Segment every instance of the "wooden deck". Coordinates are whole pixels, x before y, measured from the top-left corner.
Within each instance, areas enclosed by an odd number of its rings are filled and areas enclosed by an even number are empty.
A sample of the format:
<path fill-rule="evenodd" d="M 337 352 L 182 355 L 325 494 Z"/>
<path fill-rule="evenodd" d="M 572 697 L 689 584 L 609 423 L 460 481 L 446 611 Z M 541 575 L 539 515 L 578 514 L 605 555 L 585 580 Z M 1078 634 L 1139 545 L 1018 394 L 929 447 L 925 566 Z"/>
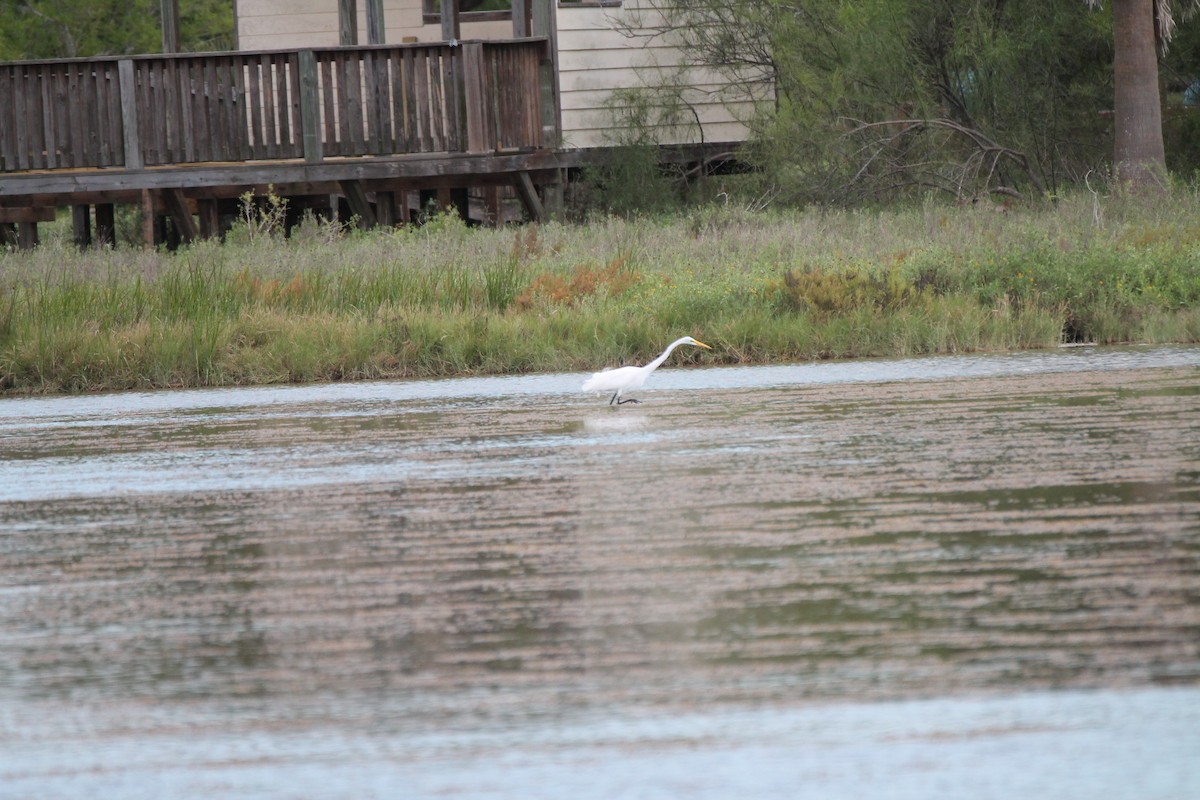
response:
<path fill-rule="evenodd" d="M 511 187 L 535 218 L 545 214 L 536 189 L 559 180 L 557 114 L 546 38 L 366 46 L 278 51 L 167 55 L 0 64 L 0 237 L 29 245 L 36 241 L 36 225 L 61 206 L 74 208 L 79 243 L 92 239 L 90 207 L 95 206 L 97 236 L 111 236 L 112 204 L 139 203 L 154 218 L 169 217 L 181 238 L 217 235 L 222 204 L 272 185 L 275 194 L 318 206 L 340 197 L 362 224 L 391 223 L 406 218 L 410 193 L 479 189 L 497 199 L 500 187 Z"/>

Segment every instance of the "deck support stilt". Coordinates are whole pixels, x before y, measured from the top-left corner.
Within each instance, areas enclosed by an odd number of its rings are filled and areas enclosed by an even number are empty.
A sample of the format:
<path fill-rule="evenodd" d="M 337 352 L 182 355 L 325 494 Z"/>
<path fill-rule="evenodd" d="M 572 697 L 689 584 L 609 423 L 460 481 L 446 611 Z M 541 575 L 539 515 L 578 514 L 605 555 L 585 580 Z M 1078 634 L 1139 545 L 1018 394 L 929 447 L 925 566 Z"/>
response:
<path fill-rule="evenodd" d="M 95 228 L 94 239 L 96 244 L 101 247 L 106 246 L 115 247 L 116 243 L 115 212 L 115 206 L 111 203 L 97 203 L 95 207 Z"/>
<path fill-rule="evenodd" d="M 143 248 L 150 250 L 155 249 L 158 243 L 156 232 L 156 222 L 155 218 L 156 208 L 153 191 L 149 189 L 143 189 L 141 193 L 142 233 Z"/>
<path fill-rule="evenodd" d="M 539 223 L 548 222 L 549 218 L 533 184 L 532 179 L 527 171 L 522 171 L 517 174 L 516 190 L 529 213 L 531 219 Z"/>
<path fill-rule="evenodd" d="M 377 191 L 375 207 L 376 219 L 379 226 L 385 228 L 393 228 L 396 224 L 396 193 L 391 191 Z"/>
<path fill-rule="evenodd" d="M 17 222 L 17 239 L 18 247 L 23 250 L 31 250 L 37 247 L 40 242 L 37 222 Z"/>
<path fill-rule="evenodd" d="M 167 214 L 171 217 L 181 240 L 185 245 L 197 240 L 199 234 L 186 200 L 180 189 L 163 189 L 161 194 Z"/>
<path fill-rule="evenodd" d="M 75 245 L 82 250 L 88 249 L 93 244 L 90 210 L 90 205 L 71 205 L 72 217 L 72 238 Z"/>
<path fill-rule="evenodd" d="M 220 237 L 221 233 L 220 226 L 219 203 L 214 199 L 199 199 L 197 203 L 200 237 L 206 239 L 215 239 Z"/>
<path fill-rule="evenodd" d="M 368 230 L 376 227 L 376 219 L 375 214 L 359 181 L 355 180 L 343 180 L 339 183 L 352 213 L 358 218 L 358 225 L 361 229 Z"/>

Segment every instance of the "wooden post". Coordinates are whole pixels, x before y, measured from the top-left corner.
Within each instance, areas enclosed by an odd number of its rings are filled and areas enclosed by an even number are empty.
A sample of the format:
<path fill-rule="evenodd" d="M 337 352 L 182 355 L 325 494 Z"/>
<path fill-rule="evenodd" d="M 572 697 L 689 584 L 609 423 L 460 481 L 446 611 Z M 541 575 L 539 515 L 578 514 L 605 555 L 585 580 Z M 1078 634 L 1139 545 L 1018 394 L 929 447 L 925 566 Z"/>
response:
<path fill-rule="evenodd" d="M 75 245 L 81 249 L 88 249 L 92 243 L 92 235 L 90 211 L 90 206 L 84 205 L 72 205 L 72 219 L 73 241 Z"/>
<path fill-rule="evenodd" d="M 458 0 L 440 0 L 440 15 L 442 39 L 448 42 L 456 42 L 460 37 L 460 17 Z"/>
<path fill-rule="evenodd" d="M 338 0 L 339 42 L 340 46 L 352 46 L 358 44 L 357 17 L 357 0 Z"/>
<path fill-rule="evenodd" d="M 316 60 L 313 50 L 301 50 L 298 54 L 300 109 L 304 158 L 309 163 L 320 163 L 323 159 L 323 144 L 320 120 L 320 104 Z"/>
<path fill-rule="evenodd" d="M 218 201 L 214 199 L 198 199 L 199 234 L 201 238 L 214 239 L 220 237 L 220 229 L 219 206 Z"/>
<path fill-rule="evenodd" d="M 52 207 L 37 206 L 35 207 L 18 207 L 14 208 L 0 207 L 0 224 L 7 225 L 11 223 L 16 223 L 16 242 L 21 249 L 32 249 L 39 244 L 38 222 L 53 222 L 56 217 L 56 209 Z"/>
<path fill-rule="evenodd" d="M 155 205 L 153 191 L 144 188 L 141 193 L 142 227 L 144 249 L 153 249 L 157 246 L 155 211 Z"/>
<path fill-rule="evenodd" d="M 543 147 L 556 148 L 560 146 L 561 117 L 559 106 L 557 33 L 555 15 L 556 0 L 528 0 L 532 4 L 531 13 L 531 32 L 533 36 L 546 37 L 548 41 L 546 56 L 539 65 L 540 81 L 540 103 L 543 132 Z"/>
<path fill-rule="evenodd" d="M 455 187 L 450 190 L 450 201 L 451 205 L 456 211 L 460 218 L 465 222 L 470 222 L 470 195 L 468 187 Z"/>
<path fill-rule="evenodd" d="M 461 46 L 461 76 L 463 87 L 463 108 L 466 121 L 466 152 L 473 154 L 487 153 L 495 149 L 494 127 L 490 124 L 489 106 L 491 99 L 485 92 L 482 42 L 467 42 Z"/>
<path fill-rule="evenodd" d="M 500 195 L 500 187 L 496 185 L 490 185 L 483 188 L 484 203 L 486 216 L 485 223 L 493 227 L 499 227 L 503 225 L 502 211 L 502 207 Z"/>
<path fill-rule="evenodd" d="M 180 51 L 180 43 L 178 22 L 179 18 L 179 0 L 160 0 L 162 32 L 162 53 L 175 53 Z"/>
<path fill-rule="evenodd" d="M 352 213 L 358 217 L 360 229 L 370 229 L 376 227 L 376 218 L 360 182 L 356 180 L 343 180 L 339 182 Z"/>
<path fill-rule="evenodd" d="M 366 17 L 368 37 L 368 44 L 376 45 L 385 43 L 385 30 L 383 0 L 366 0 Z"/>
<path fill-rule="evenodd" d="M 168 188 L 161 191 L 162 196 L 167 213 L 173 220 L 176 228 L 183 243 L 190 243 L 198 237 L 198 231 L 182 191 L 177 188 Z"/>
<path fill-rule="evenodd" d="M 139 170 L 144 169 L 144 162 L 140 148 L 134 64 L 131 59 L 123 59 L 118 62 L 118 75 L 124 150 L 124 165 L 126 169 Z"/>
<path fill-rule="evenodd" d="M 530 21 L 530 0 L 511 0 L 511 12 L 514 38 L 522 38 L 529 37 L 531 29 Z"/>
<path fill-rule="evenodd" d="M 95 234 L 94 238 L 97 245 L 102 246 L 115 246 L 115 212 L 114 205 L 109 202 L 95 205 Z"/>
<path fill-rule="evenodd" d="M 540 223 L 547 222 L 549 218 L 538 196 L 530 175 L 527 171 L 520 171 L 517 175 L 516 189 L 533 220 Z"/>
<path fill-rule="evenodd" d="M 31 250 L 37 247 L 40 242 L 38 230 L 37 222 L 29 222 L 24 221 L 16 223 L 18 232 L 17 237 L 19 248 L 23 250 Z"/>
<path fill-rule="evenodd" d="M 394 192 L 390 191 L 376 191 L 376 197 L 375 210 L 377 222 L 380 227 L 387 228 L 393 228 L 396 224 L 396 196 Z"/>

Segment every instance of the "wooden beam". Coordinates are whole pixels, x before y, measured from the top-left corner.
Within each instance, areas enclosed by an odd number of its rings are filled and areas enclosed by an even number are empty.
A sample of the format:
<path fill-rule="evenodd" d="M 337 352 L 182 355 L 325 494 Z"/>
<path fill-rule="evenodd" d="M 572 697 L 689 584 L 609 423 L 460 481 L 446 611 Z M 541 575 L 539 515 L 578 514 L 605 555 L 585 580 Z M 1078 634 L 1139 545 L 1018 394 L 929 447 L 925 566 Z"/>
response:
<path fill-rule="evenodd" d="M 173 219 L 182 241 L 186 243 L 190 243 L 197 239 L 199 234 L 186 200 L 181 190 L 174 188 L 161 190 L 161 194 L 167 214 Z"/>
<path fill-rule="evenodd" d="M 519 195 L 529 212 L 531 219 L 540 223 L 548 222 L 548 216 L 539 198 L 531 177 L 527 171 L 518 172 L 515 186 Z"/>
<path fill-rule="evenodd" d="M 377 45 L 385 43 L 385 28 L 383 0 L 366 0 L 366 18 L 368 34 L 368 44 Z"/>
<path fill-rule="evenodd" d="M 26 198 L 32 195 L 69 197 L 88 192 L 121 193 L 132 202 L 140 202 L 140 190 L 187 187 L 190 193 L 210 188 L 330 182 L 345 180 L 390 180 L 409 179 L 413 182 L 439 181 L 450 176 L 466 176 L 470 180 L 456 179 L 455 185 L 470 185 L 494 175 L 499 181 L 512 182 L 514 172 L 556 169 L 564 163 L 563 154 L 551 151 L 536 151 L 529 153 L 494 155 L 463 155 L 428 157 L 402 156 L 332 161 L 310 164 L 295 161 L 272 163 L 259 162 L 188 167 L 166 167 L 149 170 L 100 170 L 5 174 L 0 206 L 32 205 Z"/>
<path fill-rule="evenodd" d="M 357 15 L 357 0 L 338 0 L 339 46 L 352 46 L 358 44 Z"/>
<path fill-rule="evenodd" d="M 468 160 L 451 168 L 446 162 L 437 161 L 428 169 L 398 176 L 390 169 L 377 173 L 369 169 L 343 164 L 334 175 L 323 175 L 320 180 L 283 180 L 296 177 L 289 166 L 286 174 L 264 175 L 256 170 L 253 181 L 237 175 L 229 175 L 226 182 L 192 181 L 176 172 L 176 179 L 164 188 L 186 186 L 182 191 L 189 201 L 238 199 L 247 191 L 256 196 L 264 196 L 272 192 L 282 197 L 340 194 L 339 178 L 358 176 L 365 193 L 460 186 L 513 185 L 515 171 L 526 170 L 538 186 L 559 182 L 557 160 L 547 163 L 540 156 L 531 161 L 518 155 Z M 109 221 L 113 218 L 111 204 L 141 204 L 141 187 L 131 187 L 127 179 L 115 171 L 105 172 L 116 176 L 119 189 L 66 191 L 47 193 L 0 195 L 0 208 L 40 206 L 60 207 L 81 204 L 94 204 L 97 208 L 97 227 L 103 226 L 100 215 L 107 207 Z M 482 163 L 491 169 L 471 169 Z"/>
<path fill-rule="evenodd" d="M 56 209 L 52 207 L 7 207 L 0 209 L 0 223 L 27 223 L 50 222 L 56 220 Z"/>
<path fill-rule="evenodd" d="M 370 229 L 376 227 L 376 218 L 360 182 L 356 180 L 342 180 L 340 185 L 353 214 L 357 216 L 359 221 L 359 227 L 363 229 Z"/>

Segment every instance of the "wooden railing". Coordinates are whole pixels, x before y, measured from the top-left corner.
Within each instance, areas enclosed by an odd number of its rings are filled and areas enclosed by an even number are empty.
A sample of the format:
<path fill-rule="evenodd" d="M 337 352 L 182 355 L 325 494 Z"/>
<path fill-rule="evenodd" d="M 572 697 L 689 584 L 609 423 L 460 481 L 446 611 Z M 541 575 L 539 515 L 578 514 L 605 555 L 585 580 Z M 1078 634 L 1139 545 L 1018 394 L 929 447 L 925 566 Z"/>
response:
<path fill-rule="evenodd" d="M 316 163 L 328 158 L 406 154 L 502 153 L 535 150 L 552 142 L 554 113 L 545 107 L 545 39 L 419 44 L 278 51 L 170 55 L 0 64 L 0 172 L 118 167 L 133 169 L 174 164 L 300 159 Z"/>

